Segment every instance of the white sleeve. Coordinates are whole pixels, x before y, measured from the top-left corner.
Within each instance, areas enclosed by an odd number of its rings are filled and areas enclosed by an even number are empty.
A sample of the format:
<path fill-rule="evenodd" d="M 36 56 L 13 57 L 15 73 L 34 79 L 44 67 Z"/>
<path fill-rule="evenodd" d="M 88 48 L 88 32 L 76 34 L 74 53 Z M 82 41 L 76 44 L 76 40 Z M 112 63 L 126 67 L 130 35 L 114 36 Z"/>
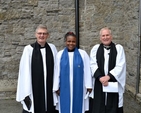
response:
<path fill-rule="evenodd" d="M 92 88 L 92 78 L 90 68 L 90 59 L 87 53 L 84 51 L 84 60 L 83 58 L 84 66 L 84 77 L 85 87 L 88 88 Z"/>
<path fill-rule="evenodd" d="M 31 77 L 31 58 L 29 48 L 29 46 L 26 46 L 24 49 L 20 62 L 19 71 L 18 81 L 17 90 L 16 99 L 18 102 L 23 101 L 25 97 L 30 95 L 32 92 Z"/>
<path fill-rule="evenodd" d="M 126 77 L 126 62 L 124 50 L 122 46 L 118 44 L 117 46 L 116 44 L 117 52 L 116 65 L 115 66 L 110 72 L 116 79 L 123 89 L 124 89 Z"/>
<path fill-rule="evenodd" d="M 54 60 L 55 62 L 56 58 L 55 58 L 57 53 L 57 49 L 56 49 L 55 45 L 54 45 L 50 43 L 48 43 L 51 48 L 53 54 Z"/>
<path fill-rule="evenodd" d="M 59 89 L 60 75 L 60 56 L 61 58 L 60 54 L 57 54 L 56 57 L 54 68 L 54 80 L 53 87 L 53 91 L 57 91 Z"/>
<path fill-rule="evenodd" d="M 93 77 L 95 72 L 98 68 L 98 67 L 96 59 L 97 50 L 99 46 L 99 44 L 95 45 L 91 50 L 90 55 L 90 63 L 91 73 Z"/>
<path fill-rule="evenodd" d="M 96 45 L 91 49 L 90 54 L 90 66 L 92 78 L 92 87 L 93 85 L 92 89 L 93 89 L 90 95 L 90 97 L 94 98 L 94 93 L 95 79 L 94 75 L 95 71 L 99 68 L 98 67 L 96 59 L 97 50 L 99 46 L 99 44 Z"/>
<path fill-rule="evenodd" d="M 53 87 L 53 91 L 54 105 L 56 106 L 59 100 L 58 99 L 58 94 L 57 96 L 56 91 L 59 89 L 60 85 L 60 63 L 62 52 L 58 52 L 56 56 L 56 58 L 54 68 L 54 74 Z"/>

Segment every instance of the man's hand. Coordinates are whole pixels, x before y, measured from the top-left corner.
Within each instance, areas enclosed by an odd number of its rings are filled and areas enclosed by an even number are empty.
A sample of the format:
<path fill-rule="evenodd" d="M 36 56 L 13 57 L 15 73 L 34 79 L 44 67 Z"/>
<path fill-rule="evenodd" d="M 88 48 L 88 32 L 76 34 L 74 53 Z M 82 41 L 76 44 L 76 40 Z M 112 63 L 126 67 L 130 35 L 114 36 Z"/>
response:
<path fill-rule="evenodd" d="M 28 95 L 27 97 L 25 97 L 24 101 L 28 109 L 29 110 L 30 110 L 31 104 L 31 100 Z"/>
<path fill-rule="evenodd" d="M 108 75 L 106 75 L 102 77 L 98 80 L 101 82 L 103 86 L 107 86 L 108 84 L 108 82 L 110 78 Z"/>

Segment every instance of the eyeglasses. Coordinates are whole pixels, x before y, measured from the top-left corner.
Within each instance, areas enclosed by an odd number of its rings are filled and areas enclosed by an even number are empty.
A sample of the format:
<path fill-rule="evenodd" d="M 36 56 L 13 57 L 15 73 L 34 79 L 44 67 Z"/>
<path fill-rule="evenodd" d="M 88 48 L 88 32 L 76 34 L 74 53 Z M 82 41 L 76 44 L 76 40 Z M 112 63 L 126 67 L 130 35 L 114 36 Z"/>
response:
<path fill-rule="evenodd" d="M 37 32 L 39 33 L 36 34 L 41 35 L 48 35 L 48 33 Z"/>

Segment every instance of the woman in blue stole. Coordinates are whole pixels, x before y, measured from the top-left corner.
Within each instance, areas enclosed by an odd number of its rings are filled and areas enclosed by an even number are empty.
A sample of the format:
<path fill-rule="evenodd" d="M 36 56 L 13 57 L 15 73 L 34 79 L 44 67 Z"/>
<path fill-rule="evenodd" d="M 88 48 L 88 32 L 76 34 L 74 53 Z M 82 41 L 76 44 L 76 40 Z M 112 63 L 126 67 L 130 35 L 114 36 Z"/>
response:
<path fill-rule="evenodd" d="M 90 70 L 89 56 L 88 55 L 85 51 L 76 47 L 76 35 L 72 32 L 68 32 L 65 36 L 65 42 L 66 46 L 63 50 L 59 51 L 56 57 L 55 67 L 54 78 L 54 83 L 53 87 L 54 95 L 54 104 L 58 107 L 59 111 L 59 113 L 85 113 L 85 111 L 88 111 L 89 107 L 89 94 L 91 93 L 92 89 L 92 78 Z"/>

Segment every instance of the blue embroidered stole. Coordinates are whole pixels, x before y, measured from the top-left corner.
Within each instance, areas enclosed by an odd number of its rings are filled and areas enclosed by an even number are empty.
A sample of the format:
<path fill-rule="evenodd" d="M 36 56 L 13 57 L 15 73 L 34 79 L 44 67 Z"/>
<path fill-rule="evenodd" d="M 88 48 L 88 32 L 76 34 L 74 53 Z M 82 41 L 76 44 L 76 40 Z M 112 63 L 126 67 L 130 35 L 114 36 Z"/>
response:
<path fill-rule="evenodd" d="M 73 96 L 72 103 L 72 113 L 82 113 L 83 97 L 83 73 L 84 75 L 83 69 L 84 67 L 82 58 L 77 48 L 76 47 L 74 51 L 73 62 L 73 94 L 72 98 Z M 60 105 L 61 113 L 70 113 L 70 66 L 68 52 L 67 48 L 65 48 L 62 54 L 61 60 L 60 63 Z"/>

